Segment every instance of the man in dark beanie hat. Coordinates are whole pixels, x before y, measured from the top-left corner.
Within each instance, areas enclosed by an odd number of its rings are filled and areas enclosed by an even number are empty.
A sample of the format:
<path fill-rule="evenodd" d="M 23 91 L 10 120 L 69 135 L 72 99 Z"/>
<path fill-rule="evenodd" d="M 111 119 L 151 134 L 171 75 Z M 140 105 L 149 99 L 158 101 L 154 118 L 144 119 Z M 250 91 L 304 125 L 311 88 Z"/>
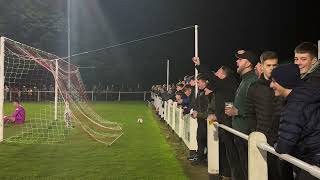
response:
<path fill-rule="evenodd" d="M 276 96 L 281 96 L 285 97 L 291 92 L 294 87 L 295 87 L 302 83 L 301 82 L 299 68 L 297 65 L 293 64 L 285 64 L 287 65 L 282 65 L 278 67 L 272 71 L 272 78 L 274 87 L 273 88 L 275 91 Z"/>
<path fill-rule="evenodd" d="M 285 104 L 281 113 L 277 144 L 275 146 L 276 151 L 281 154 L 290 154 L 312 165 L 320 166 L 320 92 L 318 88 L 312 86 L 308 86 L 300 80 L 300 71 L 298 65 L 292 64 L 288 64 L 286 65 L 282 65 L 276 68 L 272 72 L 272 80 L 270 87 L 274 89 L 276 96 L 281 96 L 285 98 Z M 297 174 L 299 180 L 306 180 L 317 179 L 305 171 L 301 170 Z"/>

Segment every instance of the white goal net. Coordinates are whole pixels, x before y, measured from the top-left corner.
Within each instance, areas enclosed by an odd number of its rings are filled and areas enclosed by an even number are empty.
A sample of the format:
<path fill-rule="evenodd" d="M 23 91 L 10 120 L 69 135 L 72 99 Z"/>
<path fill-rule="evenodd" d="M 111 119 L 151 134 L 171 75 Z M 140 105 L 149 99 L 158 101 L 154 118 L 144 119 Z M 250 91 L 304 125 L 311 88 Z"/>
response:
<path fill-rule="evenodd" d="M 76 128 L 86 133 L 92 138 L 97 141 L 105 144 L 110 145 L 124 133 L 119 123 L 109 121 L 99 115 L 90 107 L 83 83 L 77 66 L 70 64 L 70 71 L 68 71 L 68 62 L 57 56 L 23 44 L 7 38 L 1 37 L 0 66 L 0 86 L 1 90 L 0 101 L 0 141 L 24 143 L 37 143 L 48 144 L 65 142 L 74 128 Z M 14 109 L 8 99 L 20 101 L 26 112 L 25 122 L 21 125 L 17 125 L 4 120 L 4 115 L 10 115 Z M 68 82 L 70 77 L 70 87 Z M 41 98 L 41 102 L 37 101 Z"/>

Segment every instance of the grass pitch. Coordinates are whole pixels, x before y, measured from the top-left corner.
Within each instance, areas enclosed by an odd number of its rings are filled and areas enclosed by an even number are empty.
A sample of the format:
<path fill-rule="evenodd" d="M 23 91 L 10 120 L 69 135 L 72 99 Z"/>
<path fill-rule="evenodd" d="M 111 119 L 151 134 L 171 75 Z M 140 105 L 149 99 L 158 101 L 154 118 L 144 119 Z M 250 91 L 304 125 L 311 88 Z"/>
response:
<path fill-rule="evenodd" d="M 108 147 L 95 141 L 79 129 L 73 129 L 66 142 L 62 144 L 45 145 L 41 144 L 28 144 L 4 143 L 0 144 L 0 179 L 79 179 L 93 180 L 100 179 L 188 179 L 184 173 L 181 165 L 176 158 L 175 152 L 172 149 L 166 142 L 165 138 L 160 132 L 159 126 L 155 119 L 151 110 L 142 102 L 115 102 L 111 103 L 97 103 L 93 104 L 94 109 L 103 117 L 109 120 L 118 122 L 123 125 L 124 135 L 110 147 Z M 23 103 L 28 117 L 45 104 L 37 103 Z M 22 127 L 11 127 L 4 130 L 6 136 L 13 134 Z M 5 104 L 5 114 L 13 111 L 12 104 Z M 143 117 L 143 124 L 137 124 L 137 117 Z"/>

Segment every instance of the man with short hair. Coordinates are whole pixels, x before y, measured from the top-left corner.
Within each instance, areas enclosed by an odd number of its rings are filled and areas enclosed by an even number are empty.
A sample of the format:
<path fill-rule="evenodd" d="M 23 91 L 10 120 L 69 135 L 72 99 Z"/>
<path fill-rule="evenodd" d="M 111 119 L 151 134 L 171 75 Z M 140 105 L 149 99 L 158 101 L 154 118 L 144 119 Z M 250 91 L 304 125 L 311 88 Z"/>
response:
<path fill-rule="evenodd" d="M 193 62 L 200 73 L 205 73 L 208 77 L 209 84 L 214 85 L 213 88 L 215 99 L 215 112 L 214 114 L 218 122 L 227 126 L 232 127 L 232 119 L 225 114 L 225 102 L 233 102 L 238 85 L 236 78 L 234 76 L 233 72 L 230 68 L 226 66 L 221 66 L 213 75 L 206 67 L 200 63 L 200 59 L 198 57 L 194 57 Z M 218 132 L 219 140 L 219 166 L 220 170 L 219 174 L 222 178 L 227 179 L 226 177 L 230 177 L 235 180 L 243 180 L 244 176 L 241 168 L 239 164 L 239 158 L 238 154 L 235 150 L 234 138 L 232 134 L 220 128 Z M 208 119 L 210 119 L 210 110 L 209 115 Z"/>
<path fill-rule="evenodd" d="M 183 114 L 189 114 L 190 110 L 190 106 L 192 95 L 191 97 L 192 91 L 192 87 L 190 85 L 186 85 L 183 90 L 184 91 L 184 95 L 182 101 L 182 105 L 181 103 L 183 110 Z"/>
<path fill-rule="evenodd" d="M 4 116 L 4 124 L 12 123 L 17 124 L 22 124 L 26 121 L 25 120 L 26 115 L 25 110 L 18 99 L 15 99 L 13 102 L 13 106 L 16 108 L 14 114 L 13 112 L 11 116 Z"/>
<path fill-rule="evenodd" d="M 277 138 L 277 135 L 279 123 L 280 113 L 282 106 L 282 102 L 280 98 L 275 96 L 272 88 L 270 88 L 271 78 L 270 80 L 272 70 L 278 66 L 278 57 L 276 53 L 272 51 L 266 51 L 261 54 L 260 58 L 262 69 L 262 73 L 259 79 L 255 82 L 251 84 L 248 90 L 247 95 L 246 103 L 245 116 L 249 124 L 250 132 L 256 131 L 261 132 L 267 137 L 268 143 L 272 146 L 274 145 Z M 279 162 L 278 158 L 273 155 L 268 153 L 267 159 L 268 163 L 268 180 L 275 180 L 282 179 L 280 175 Z"/>
<path fill-rule="evenodd" d="M 207 148 L 207 123 L 206 119 L 208 115 L 208 114 L 209 96 L 205 94 L 205 89 L 206 89 L 208 85 L 208 81 L 206 76 L 200 73 L 197 77 L 197 81 L 199 92 L 194 104 L 193 111 L 191 114 L 192 117 L 197 119 L 198 126 L 197 131 L 197 142 L 198 146 L 197 155 L 192 161 L 191 163 L 192 165 L 205 164 L 206 156 L 204 152 L 205 148 Z"/>
<path fill-rule="evenodd" d="M 188 84 L 191 88 L 191 93 L 189 97 L 189 109 L 192 109 L 194 105 L 195 99 L 196 98 L 195 95 L 195 89 L 196 81 L 194 76 L 190 76 L 189 79 L 189 84 Z"/>
<path fill-rule="evenodd" d="M 176 89 L 177 93 L 178 91 L 182 91 L 184 86 L 185 85 L 181 82 L 178 82 L 176 85 Z"/>
<path fill-rule="evenodd" d="M 241 82 L 237 90 L 234 101 L 234 105 L 231 107 L 225 106 L 225 114 L 233 118 L 232 123 L 232 127 L 237 130 L 243 133 L 248 134 L 249 130 L 248 122 L 244 115 L 245 115 L 245 103 L 247 96 L 247 92 L 250 85 L 258 79 L 253 69 L 258 60 L 255 54 L 251 51 L 240 50 L 234 55 L 237 59 L 237 72 L 242 78 Z M 248 159 L 247 146 L 247 142 L 241 138 L 235 135 L 234 139 L 237 150 L 239 155 L 241 167 L 244 173 L 245 179 L 248 179 Z"/>
<path fill-rule="evenodd" d="M 185 95 L 184 94 L 182 91 L 177 91 L 175 94 L 175 100 L 179 106 L 180 105 L 183 103 L 183 99 Z"/>
<path fill-rule="evenodd" d="M 189 84 L 191 87 L 195 87 L 196 83 L 194 76 L 190 76 L 189 79 Z"/>
<path fill-rule="evenodd" d="M 294 63 L 298 65 L 300 71 L 301 79 L 306 82 L 311 86 L 320 87 L 320 70 L 318 56 L 318 49 L 316 45 L 310 42 L 303 42 L 296 47 L 294 51 L 295 55 L 295 58 Z"/>
<path fill-rule="evenodd" d="M 320 92 L 318 87 L 308 86 L 300 78 L 301 68 L 294 64 L 288 64 L 286 65 L 282 65 L 276 68 L 272 72 L 272 80 L 270 87 L 274 89 L 276 96 L 281 96 L 285 98 L 285 104 L 280 116 L 279 135 L 275 148 L 276 152 L 283 154 L 290 154 L 312 165 L 319 166 L 320 164 L 320 120 Z M 317 179 L 305 171 L 297 171 L 298 180 L 313 180 Z"/>

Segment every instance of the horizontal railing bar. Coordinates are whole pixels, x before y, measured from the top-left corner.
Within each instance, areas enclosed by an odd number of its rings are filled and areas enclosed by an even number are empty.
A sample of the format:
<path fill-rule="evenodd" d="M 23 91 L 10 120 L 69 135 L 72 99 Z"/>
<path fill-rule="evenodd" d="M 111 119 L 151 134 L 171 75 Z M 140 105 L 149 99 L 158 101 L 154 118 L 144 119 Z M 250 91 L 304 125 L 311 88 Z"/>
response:
<path fill-rule="evenodd" d="M 318 178 L 320 178 L 320 168 L 316 166 L 311 165 L 290 155 L 288 154 L 281 154 L 277 153 L 273 147 L 266 143 L 259 143 L 258 142 L 257 147 L 270 153 L 280 158 L 281 159 L 285 160 L 290 163 L 308 172 L 314 176 Z"/>
<path fill-rule="evenodd" d="M 223 129 L 231 133 L 244 139 L 248 141 L 249 136 L 243 133 L 233 129 L 225 125 L 221 124 L 220 124 L 217 122 L 214 123 L 214 124 Z"/>
<path fill-rule="evenodd" d="M 266 151 L 296 166 L 308 172 L 315 177 L 319 178 L 320 180 L 320 167 L 312 165 L 309 164 L 290 155 L 286 154 L 280 154 L 276 152 L 274 148 L 267 143 L 263 142 L 259 143 L 257 143 L 257 147 L 262 150 Z M 232 128 L 222 124 L 217 123 L 219 122 L 214 122 L 214 125 L 218 126 L 218 127 L 223 129 L 239 137 L 248 141 L 249 137 L 249 136 Z M 161 101 L 162 101 L 160 97 L 158 96 L 154 96 L 157 98 Z"/>

